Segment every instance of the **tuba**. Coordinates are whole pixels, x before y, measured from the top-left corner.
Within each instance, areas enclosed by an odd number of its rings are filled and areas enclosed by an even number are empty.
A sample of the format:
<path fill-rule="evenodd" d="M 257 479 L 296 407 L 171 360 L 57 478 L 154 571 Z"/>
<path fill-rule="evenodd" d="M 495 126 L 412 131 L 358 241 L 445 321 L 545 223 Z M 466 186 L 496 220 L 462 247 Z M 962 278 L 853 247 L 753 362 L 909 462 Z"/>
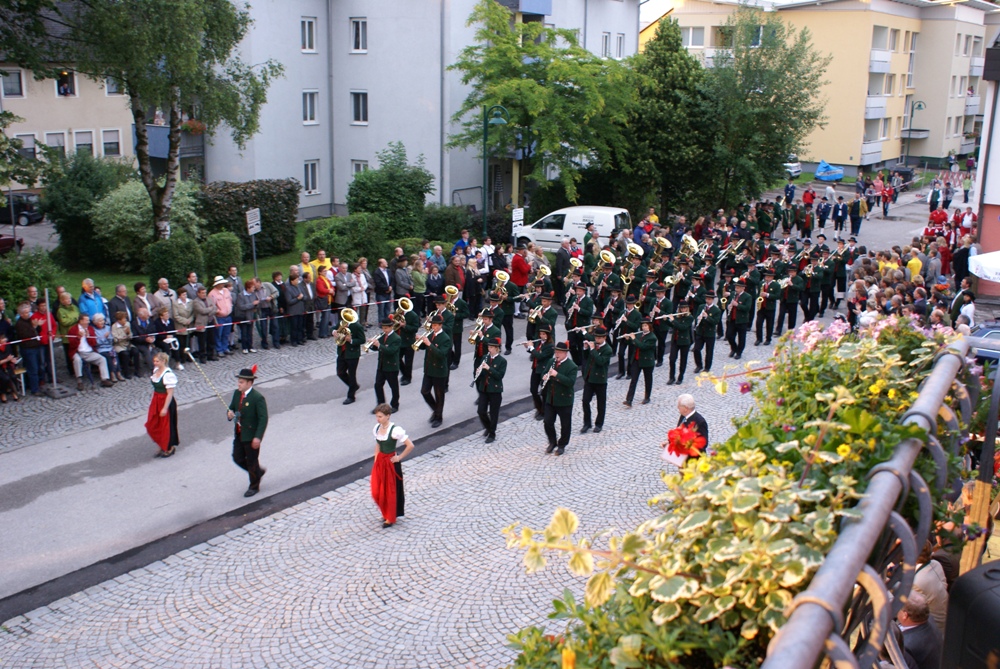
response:
<path fill-rule="evenodd" d="M 635 256 L 642 257 L 644 254 L 644 249 L 639 245 L 633 242 L 627 244 L 627 249 L 630 256 Z"/>
<path fill-rule="evenodd" d="M 444 289 L 447 296 L 446 301 L 446 307 L 452 314 L 456 314 L 457 308 L 454 303 L 459 294 L 459 289 L 453 285 L 449 285 Z"/>
<path fill-rule="evenodd" d="M 335 345 L 340 346 L 345 345 L 350 325 L 358 321 L 358 317 L 357 312 L 350 308 L 343 308 L 340 314 L 341 322 L 333 336 Z"/>
<path fill-rule="evenodd" d="M 605 249 L 600 252 L 599 256 L 603 264 L 604 263 L 608 263 L 613 264 L 617 261 L 617 257 L 611 250 Z"/>

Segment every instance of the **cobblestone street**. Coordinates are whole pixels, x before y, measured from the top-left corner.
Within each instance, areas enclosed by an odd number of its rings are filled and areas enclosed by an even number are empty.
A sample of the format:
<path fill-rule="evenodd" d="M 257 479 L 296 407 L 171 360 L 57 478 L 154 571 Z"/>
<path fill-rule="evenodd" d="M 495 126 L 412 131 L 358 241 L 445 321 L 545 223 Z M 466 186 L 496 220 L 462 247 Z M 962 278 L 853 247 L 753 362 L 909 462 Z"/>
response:
<path fill-rule="evenodd" d="M 526 625 L 543 623 L 552 601 L 566 587 L 582 593 L 583 580 L 572 576 L 558 560 L 540 575 L 526 576 L 518 552 L 506 549 L 499 529 L 515 520 L 544 527 L 557 505 L 578 511 L 584 531 L 632 527 L 650 514 L 645 501 L 660 489 L 659 443 L 676 420 L 676 394 L 690 390 L 710 423 L 713 441 L 730 435 L 729 418 L 749 409 L 750 397 L 733 388 L 725 398 L 690 378 L 681 389 L 665 386 L 666 368 L 657 370 L 652 404 L 628 410 L 621 405 L 627 381 L 611 381 L 608 418 L 602 434 L 578 435 L 582 419 L 578 401 L 574 414 L 574 435 L 564 457 L 545 456 L 542 425 L 528 412 L 502 424 L 495 444 L 483 445 L 479 432 L 404 463 L 408 515 L 395 527 L 383 531 L 366 478 L 4 623 L 0 638 L 0 667 L 498 667 L 512 661 L 515 652 L 505 647 L 505 636 Z M 728 349 L 720 342 L 717 373 Z M 747 352 L 766 355 L 762 347 Z"/>

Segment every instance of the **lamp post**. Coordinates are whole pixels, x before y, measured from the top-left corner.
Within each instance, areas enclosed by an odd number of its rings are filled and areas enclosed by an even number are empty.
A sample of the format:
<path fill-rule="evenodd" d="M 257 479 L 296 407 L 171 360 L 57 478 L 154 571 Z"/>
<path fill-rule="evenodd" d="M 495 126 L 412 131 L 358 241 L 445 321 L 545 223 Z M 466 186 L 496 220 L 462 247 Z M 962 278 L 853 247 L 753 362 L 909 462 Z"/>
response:
<path fill-rule="evenodd" d="M 914 129 L 914 121 L 915 111 L 921 110 L 925 109 L 926 104 L 922 101 L 913 101 L 911 105 L 909 117 L 909 121 L 910 125 L 908 131 L 906 147 L 903 163 L 904 167 L 908 165 L 908 159 L 909 149 L 912 142 L 912 133 Z"/>
<path fill-rule="evenodd" d="M 487 109 L 484 106 L 483 125 L 483 192 L 482 197 L 483 211 L 482 215 L 483 221 L 483 236 L 484 240 L 488 236 L 487 227 L 487 199 L 488 177 L 488 154 L 487 145 L 489 126 L 494 125 L 506 125 L 509 120 L 509 113 L 502 105 L 495 105 Z"/>

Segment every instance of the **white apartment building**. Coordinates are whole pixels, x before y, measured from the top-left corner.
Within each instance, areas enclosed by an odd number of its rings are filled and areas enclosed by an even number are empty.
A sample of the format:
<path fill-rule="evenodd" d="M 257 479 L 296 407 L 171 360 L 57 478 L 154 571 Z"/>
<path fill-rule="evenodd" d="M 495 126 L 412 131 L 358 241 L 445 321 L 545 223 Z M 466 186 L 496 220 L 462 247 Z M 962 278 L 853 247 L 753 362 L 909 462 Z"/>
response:
<path fill-rule="evenodd" d="M 433 202 L 481 206 L 483 165 L 477 151 L 444 149 L 450 135 L 459 129 L 450 119 L 468 95 L 459 73 L 447 69 L 474 37 L 475 27 L 465 25 L 477 0 L 255 0 L 249 8 L 255 24 L 241 46 L 244 61 L 254 63 L 273 58 L 285 65 L 285 76 L 272 84 L 260 120 L 260 130 L 240 153 L 221 129 L 205 147 L 205 181 L 294 177 L 303 183 L 299 215 L 305 218 L 346 212 L 347 189 L 355 173 L 376 166 L 376 153 L 395 140 L 404 143 L 411 162 L 422 154 L 427 169 L 435 175 Z M 638 47 L 639 0 L 496 0 L 527 21 L 540 21 L 555 27 L 579 30 L 581 44 L 596 54 L 616 59 L 633 55 Z M 491 206 L 505 205 L 512 195 L 510 160 L 492 161 L 489 177 Z"/>

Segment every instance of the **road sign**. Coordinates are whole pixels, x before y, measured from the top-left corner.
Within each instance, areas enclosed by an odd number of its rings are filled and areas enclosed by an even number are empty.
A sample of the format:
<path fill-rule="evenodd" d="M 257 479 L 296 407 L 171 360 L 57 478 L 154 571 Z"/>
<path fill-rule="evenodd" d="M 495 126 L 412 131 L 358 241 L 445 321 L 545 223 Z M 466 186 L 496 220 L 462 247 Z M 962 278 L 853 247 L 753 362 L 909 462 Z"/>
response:
<path fill-rule="evenodd" d="M 261 225 L 260 208 L 254 208 L 246 212 L 246 215 L 248 234 L 252 236 L 258 234 L 261 230 Z"/>
<path fill-rule="evenodd" d="M 524 220 L 524 208 L 514 208 L 512 211 L 512 222 L 520 222 Z"/>

